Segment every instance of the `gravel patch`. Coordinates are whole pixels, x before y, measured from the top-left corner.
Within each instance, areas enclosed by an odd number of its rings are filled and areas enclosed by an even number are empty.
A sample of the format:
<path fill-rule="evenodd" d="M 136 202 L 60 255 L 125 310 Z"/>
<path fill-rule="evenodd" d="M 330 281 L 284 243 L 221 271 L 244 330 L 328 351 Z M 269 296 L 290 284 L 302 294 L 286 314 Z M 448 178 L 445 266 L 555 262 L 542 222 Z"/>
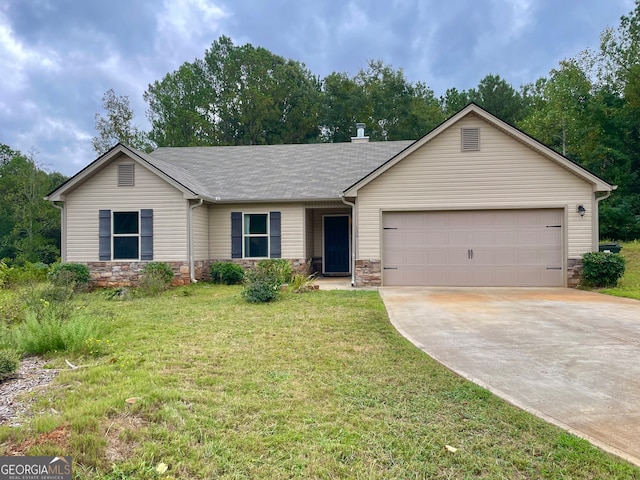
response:
<path fill-rule="evenodd" d="M 32 396 L 26 395 L 46 386 L 55 378 L 59 371 L 55 369 L 43 368 L 49 362 L 39 357 L 28 357 L 23 359 L 15 375 L 8 379 L 0 383 L 0 425 L 20 426 L 19 417 L 26 413 L 29 409 L 32 402 Z"/>

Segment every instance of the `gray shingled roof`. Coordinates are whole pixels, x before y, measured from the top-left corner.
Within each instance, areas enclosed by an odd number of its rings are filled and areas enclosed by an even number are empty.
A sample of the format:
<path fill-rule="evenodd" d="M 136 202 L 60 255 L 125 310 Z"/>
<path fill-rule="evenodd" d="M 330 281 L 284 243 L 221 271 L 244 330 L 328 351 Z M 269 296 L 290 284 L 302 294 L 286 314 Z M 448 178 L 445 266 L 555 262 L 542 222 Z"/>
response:
<path fill-rule="evenodd" d="M 314 144 L 202 147 L 164 147 L 142 157 L 196 194 L 227 201 L 319 199 L 338 198 L 344 190 L 393 157 L 410 145 L 414 141 Z"/>

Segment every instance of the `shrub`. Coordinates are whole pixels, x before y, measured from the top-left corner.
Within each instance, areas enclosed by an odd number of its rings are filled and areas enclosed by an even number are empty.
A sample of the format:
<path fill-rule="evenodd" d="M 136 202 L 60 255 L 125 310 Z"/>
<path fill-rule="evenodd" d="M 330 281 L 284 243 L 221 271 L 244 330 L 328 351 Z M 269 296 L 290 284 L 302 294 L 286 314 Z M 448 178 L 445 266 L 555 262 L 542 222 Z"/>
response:
<path fill-rule="evenodd" d="M 278 298 L 280 291 L 280 287 L 282 284 L 275 271 L 268 269 L 263 269 L 258 264 L 254 269 L 246 270 L 244 278 L 244 288 L 241 295 L 250 303 L 262 303 L 271 301 Z"/>
<path fill-rule="evenodd" d="M 7 349 L 0 349 L 0 381 L 4 380 L 14 374 L 18 367 L 20 362 L 19 355 L 15 351 Z"/>
<path fill-rule="evenodd" d="M 301 274 L 293 274 L 289 282 L 289 290 L 296 293 L 300 293 L 315 290 L 316 286 L 314 283 L 316 278 L 316 274 L 309 275 Z"/>
<path fill-rule="evenodd" d="M 4 261 L 0 261 L 0 289 L 6 287 L 4 286 L 8 286 L 9 274 L 9 268 L 5 262 Z"/>
<path fill-rule="evenodd" d="M 615 287 L 625 271 L 625 259 L 620 254 L 599 252 L 590 252 L 583 255 L 582 261 L 583 265 L 582 272 L 582 282 L 585 286 L 592 287 Z"/>
<path fill-rule="evenodd" d="M 288 283 L 290 281 L 292 274 L 291 265 L 289 261 L 285 259 L 267 259 L 257 262 L 256 269 L 265 273 L 271 276 L 281 285 Z"/>
<path fill-rule="evenodd" d="M 244 275 L 244 270 L 240 265 L 230 262 L 216 262 L 210 266 L 210 275 L 212 280 L 216 283 L 231 285 L 238 284 L 242 282 Z"/>
<path fill-rule="evenodd" d="M 87 288 L 90 278 L 90 273 L 88 268 L 86 265 L 78 263 L 56 263 L 51 268 L 46 278 L 55 286 L 65 286 L 72 285 L 75 290 L 82 290 Z"/>
<path fill-rule="evenodd" d="M 39 315 L 32 311 L 27 313 L 27 317 L 24 323 L 15 326 L 12 330 L 12 340 L 17 350 L 26 354 L 41 354 L 59 351 L 68 351 L 74 353 L 82 353 L 88 349 L 87 339 L 98 337 L 102 329 L 97 320 L 80 315 L 74 316 L 67 320 L 63 319 L 57 314 L 55 309 L 48 309 Z"/>
<path fill-rule="evenodd" d="M 33 263 L 27 262 L 20 266 L 10 266 L 6 261 L 0 261 L 0 288 L 10 288 L 26 284 L 41 282 L 45 280 L 49 270 L 49 267 L 43 263 Z"/>
<path fill-rule="evenodd" d="M 144 295 L 150 296 L 154 296 L 168 289 L 172 282 L 174 275 L 173 271 L 168 264 L 160 262 L 150 262 L 141 270 L 141 274 L 138 286 L 138 292 Z"/>

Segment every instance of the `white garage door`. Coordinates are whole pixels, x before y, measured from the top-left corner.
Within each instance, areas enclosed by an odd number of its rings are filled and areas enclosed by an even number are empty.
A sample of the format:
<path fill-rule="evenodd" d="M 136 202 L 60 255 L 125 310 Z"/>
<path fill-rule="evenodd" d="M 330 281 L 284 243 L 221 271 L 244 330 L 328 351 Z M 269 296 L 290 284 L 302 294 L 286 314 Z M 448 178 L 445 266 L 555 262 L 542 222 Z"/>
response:
<path fill-rule="evenodd" d="M 503 210 L 424 212 L 383 212 L 383 285 L 448 286 L 564 286 L 562 227 L 563 211 L 555 209 L 533 210 Z"/>

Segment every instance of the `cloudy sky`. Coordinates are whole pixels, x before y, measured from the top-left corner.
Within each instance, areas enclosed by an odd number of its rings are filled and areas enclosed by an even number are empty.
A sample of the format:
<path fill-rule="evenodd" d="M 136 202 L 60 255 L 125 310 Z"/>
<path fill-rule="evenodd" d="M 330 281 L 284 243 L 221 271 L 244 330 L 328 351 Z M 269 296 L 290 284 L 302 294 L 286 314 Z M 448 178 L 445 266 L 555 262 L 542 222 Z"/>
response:
<path fill-rule="evenodd" d="M 148 85 L 186 62 L 203 56 L 205 49 L 222 34 L 230 36 L 236 45 L 250 43 L 306 64 L 314 74 L 324 76 L 336 70 L 353 74 L 366 66 L 369 59 L 378 59 L 403 70 L 409 80 L 426 82 L 440 97 L 449 86 L 464 90 L 475 86 L 488 73 L 498 74 L 516 87 L 545 75 L 564 58 L 573 57 L 586 48 L 597 48 L 600 34 L 606 26 L 618 27 L 620 16 L 633 10 L 634 0 L 229 0 L 0 0 L 0 142 L 23 152 L 36 152 L 36 159 L 46 168 L 72 175 L 95 158 L 90 139 L 95 135 L 95 114 L 101 111 L 101 97 L 111 87 L 119 95 L 129 96 L 139 127 L 148 128 L 142 96 Z"/>

